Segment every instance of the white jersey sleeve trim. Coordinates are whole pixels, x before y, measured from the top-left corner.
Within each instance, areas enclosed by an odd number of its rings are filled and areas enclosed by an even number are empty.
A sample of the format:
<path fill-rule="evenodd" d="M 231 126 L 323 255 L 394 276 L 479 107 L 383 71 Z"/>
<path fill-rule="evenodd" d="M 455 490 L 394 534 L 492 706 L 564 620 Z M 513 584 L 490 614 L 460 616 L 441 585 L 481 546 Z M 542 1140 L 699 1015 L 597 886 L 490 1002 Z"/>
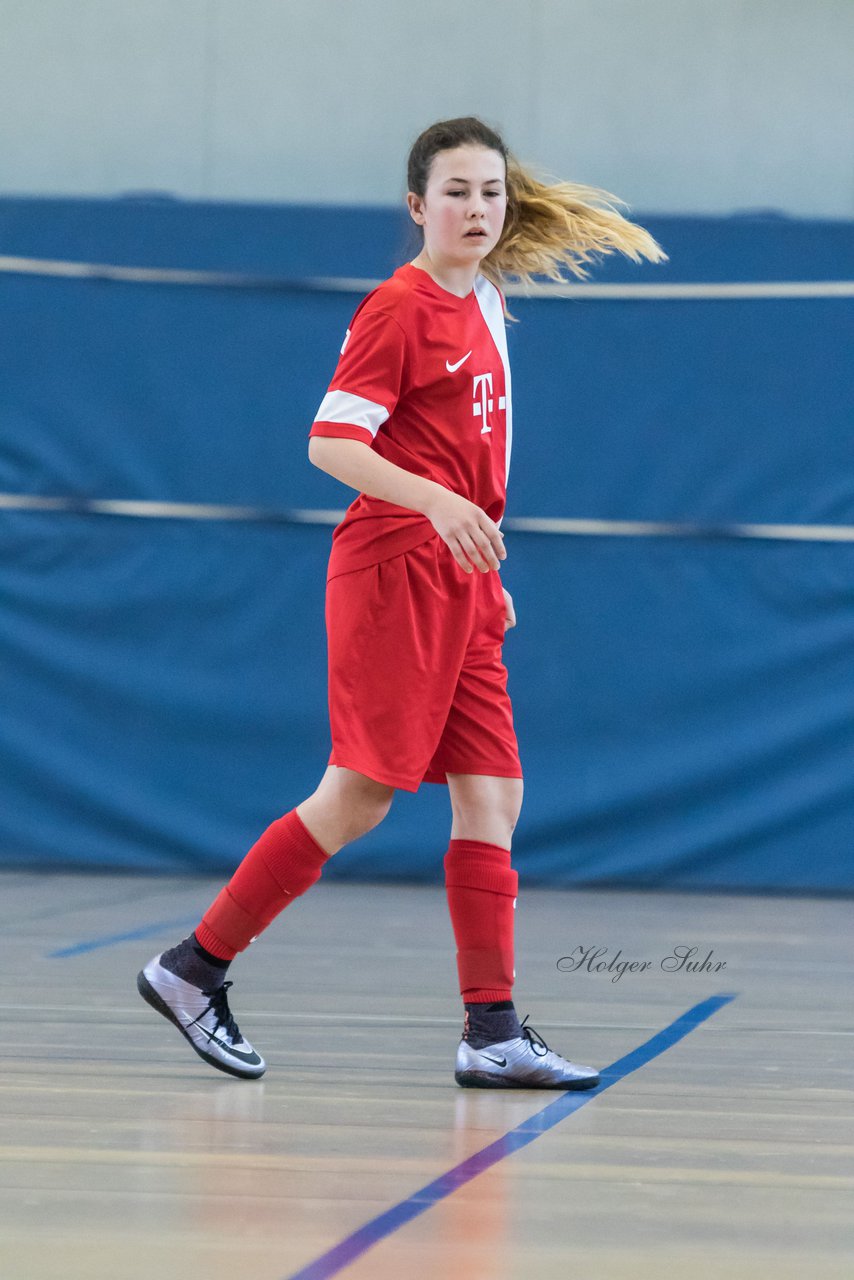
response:
<path fill-rule="evenodd" d="M 318 409 L 314 419 L 315 422 L 328 422 L 351 425 L 367 429 L 374 438 L 380 427 L 390 416 L 384 406 L 359 396 L 340 390 L 333 390 L 326 394 Z"/>
<path fill-rule="evenodd" d="M 492 283 L 483 276 L 478 276 L 475 281 L 474 289 L 480 309 L 502 361 L 504 372 L 506 395 L 506 430 L 505 485 L 509 476 L 512 443 L 512 420 L 511 377 L 503 308 L 499 291 Z"/>

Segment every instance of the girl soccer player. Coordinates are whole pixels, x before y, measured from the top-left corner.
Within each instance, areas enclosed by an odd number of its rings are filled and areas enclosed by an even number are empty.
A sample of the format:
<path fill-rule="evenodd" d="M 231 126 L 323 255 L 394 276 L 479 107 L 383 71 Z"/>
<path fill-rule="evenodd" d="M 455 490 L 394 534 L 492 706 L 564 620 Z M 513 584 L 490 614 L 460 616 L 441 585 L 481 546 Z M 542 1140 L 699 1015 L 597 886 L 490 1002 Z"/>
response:
<path fill-rule="evenodd" d="M 597 1071 L 563 1059 L 518 1019 L 512 1000 L 517 872 L 511 868 L 511 839 L 522 802 L 522 775 L 501 653 L 505 629 L 516 625 L 512 601 L 497 573 L 506 554 L 500 529 L 511 446 L 511 389 L 500 284 L 506 276 L 559 275 L 562 266 L 585 278 L 584 263 L 608 251 L 660 262 L 666 256 L 649 234 L 614 211 L 609 193 L 565 183 L 543 184 L 517 164 L 498 134 L 474 117 L 435 123 L 415 141 L 408 163 L 408 212 L 424 234 L 422 250 L 361 302 L 347 331 L 337 368 L 310 432 L 309 457 L 315 465 L 360 493 L 334 533 L 328 571 L 326 611 L 332 753 L 316 791 L 264 832 L 188 939 L 151 960 L 137 978 L 142 998 L 173 1022 L 207 1063 L 236 1077 L 260 1078 L 266 1063 L 241 1035 L 228 1007 L 228 964 L 317 878 L 329 857 L 382 822 L 397 788 L 415 792 L 422 781 L 448 784 L 453 822 L 444 870 L 465 1017 L 454 1077 L 462 1087 L 587 1089 L 599 1083 Z"/>

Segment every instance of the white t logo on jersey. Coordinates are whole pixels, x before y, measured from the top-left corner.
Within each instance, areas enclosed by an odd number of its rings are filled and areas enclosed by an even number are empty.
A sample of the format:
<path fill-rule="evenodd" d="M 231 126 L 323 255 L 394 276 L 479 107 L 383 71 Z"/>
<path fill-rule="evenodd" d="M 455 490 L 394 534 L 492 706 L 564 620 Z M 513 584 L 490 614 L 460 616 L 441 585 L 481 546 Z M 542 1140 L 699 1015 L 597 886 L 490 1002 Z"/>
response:
<path fill-rule="evenodd" d="M 481 434 L 491 433 L 492 428 L 488 421 L 488 414 L 492 413 L 494 406 L 494 401 L 492 397 L 493 383 L 492 372 L 473 377 L 473 414 L 482 420 Z M 506 397 L 500 396 L 498 402 L 498 407 L 501 411 L 506 408 Z"/>

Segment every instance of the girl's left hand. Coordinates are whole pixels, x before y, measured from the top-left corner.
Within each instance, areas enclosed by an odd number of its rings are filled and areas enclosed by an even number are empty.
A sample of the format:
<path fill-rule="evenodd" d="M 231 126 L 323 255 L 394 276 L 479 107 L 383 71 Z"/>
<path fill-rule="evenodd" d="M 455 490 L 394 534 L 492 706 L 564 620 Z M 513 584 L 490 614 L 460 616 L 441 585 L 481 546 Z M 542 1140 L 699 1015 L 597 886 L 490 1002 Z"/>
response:
<path fill-rule="evenodd" d="M 505 631 L 516 625 L 516 617 L 512 598 L 510 594 L 506 589 L 502 588 L 505 602 Z"/>

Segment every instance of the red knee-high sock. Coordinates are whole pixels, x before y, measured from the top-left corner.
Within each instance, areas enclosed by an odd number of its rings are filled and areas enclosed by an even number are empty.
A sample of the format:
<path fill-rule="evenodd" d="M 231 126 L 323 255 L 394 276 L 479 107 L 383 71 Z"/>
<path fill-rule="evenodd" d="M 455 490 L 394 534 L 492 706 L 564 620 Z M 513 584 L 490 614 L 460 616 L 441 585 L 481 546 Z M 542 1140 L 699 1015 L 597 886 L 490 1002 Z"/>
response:
<path fill-rule="evenodd" d="M 457 946 L 457 963 L 462 997 L 465 1003 L 485 1003 L 511 999 L 514 976 L 514 913 L 519 877 L 510 867 L 511 855 L 509 850 L 485 842 L 451 839 L 444 863 L 448 904 Z"/>
<path fill-rule="evenodd" d="M 213 955 L 225 960 L 231 960 L 271 923 L 281 911 L 319 879 L 322 868 L 329 856 L 314 839 L 300 819 L 295 809 L 269 826 L 247 854 L 232 878 L 207 911 L 195 932 L 198 942 Z"/>

